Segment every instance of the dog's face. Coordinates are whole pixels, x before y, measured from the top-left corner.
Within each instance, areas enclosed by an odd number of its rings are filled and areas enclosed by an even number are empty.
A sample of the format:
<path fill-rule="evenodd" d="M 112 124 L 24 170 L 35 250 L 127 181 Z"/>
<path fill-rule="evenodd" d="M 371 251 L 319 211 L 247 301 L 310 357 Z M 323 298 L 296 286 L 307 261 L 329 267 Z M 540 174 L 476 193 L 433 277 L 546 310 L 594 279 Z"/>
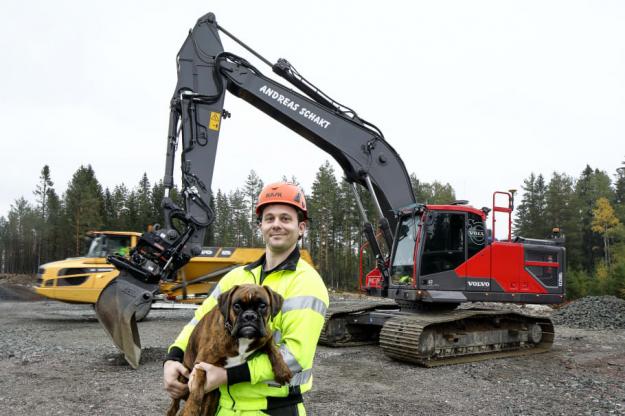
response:
<path fill-rule="evenodd" d="M 234 287 L 220 295 L 219 300 L 219 307 L 225 321 L 230 323 L 231 327 L 231 335 L 236 338 L 263 338 L 267 336 L 267 324 L 270 317 L 275 317 L 281 309 L 283 302 L 282 296 L 265 286 L 247 284 Z"/>

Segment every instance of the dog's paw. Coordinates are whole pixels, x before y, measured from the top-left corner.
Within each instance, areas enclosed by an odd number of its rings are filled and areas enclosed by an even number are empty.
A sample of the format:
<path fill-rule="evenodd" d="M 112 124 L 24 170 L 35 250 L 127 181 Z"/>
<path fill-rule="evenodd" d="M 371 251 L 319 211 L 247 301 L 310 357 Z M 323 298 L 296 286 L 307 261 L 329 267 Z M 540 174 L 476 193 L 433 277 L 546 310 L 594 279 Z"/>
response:
<path fill-rule="evenodd" d="M 282 385 L 289 383 L 292 378 L 292 374 L 288 367 L 284 367 L 286 368 L 280 370 L 275 373 L 275 381 Z"/>

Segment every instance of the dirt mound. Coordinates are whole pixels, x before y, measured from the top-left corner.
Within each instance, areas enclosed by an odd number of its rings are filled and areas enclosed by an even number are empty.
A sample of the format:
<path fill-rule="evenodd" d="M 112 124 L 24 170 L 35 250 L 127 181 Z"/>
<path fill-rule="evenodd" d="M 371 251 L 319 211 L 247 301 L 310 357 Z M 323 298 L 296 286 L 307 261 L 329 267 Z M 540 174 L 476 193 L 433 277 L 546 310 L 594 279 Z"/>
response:
<path fill-rule="evenodd" d="M 567 326 L 575 328 L 592 329 L 625 329 L 625 300 L 612 296 L 590 296 L 576 300 L 561 308 L 551 316 L 555 324 Z"/>
<path fill-rule="evenodd" d="M 6 283 L 24 285 L 28 286 L 35 284 L 37 279 L 37 275 L 33 274 L 16 274 L 0 273 L 0 283 Z"/>
<path fill-rule="evenodd" d="M 19 285 L 7 284 L 0 283 L 0 301 L 41 301 L 45 299 L 36 293 L 34 291 L 32 288 Z"/>
<path fill-rule="evenodd" d="M 33 288 L 37 279 L 37 275 L 31 274 L 4 274 L 0 274 L 0 301 L 40 301 L 46 299 L 36 293 Z"/>

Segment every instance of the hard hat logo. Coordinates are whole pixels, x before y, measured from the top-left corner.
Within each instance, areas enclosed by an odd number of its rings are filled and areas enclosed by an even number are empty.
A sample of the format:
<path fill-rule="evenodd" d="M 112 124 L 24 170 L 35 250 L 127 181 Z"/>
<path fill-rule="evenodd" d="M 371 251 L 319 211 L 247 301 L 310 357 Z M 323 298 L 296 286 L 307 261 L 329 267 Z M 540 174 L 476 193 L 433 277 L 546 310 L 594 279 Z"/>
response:
<path fill-rule="evenodd" d="M 264 187 L 260 194 L 258 202 L 256 206 L 256 212 L 257 216 L 261 216 L 262 209 L 265 205 L 272 204 L 283 204 L 290 205 L 302 212 L 304 221 L 308 219 L 304 194 L 298 186 L 292 183 L 286 182 L 280 182 L 271 184 Z"/>

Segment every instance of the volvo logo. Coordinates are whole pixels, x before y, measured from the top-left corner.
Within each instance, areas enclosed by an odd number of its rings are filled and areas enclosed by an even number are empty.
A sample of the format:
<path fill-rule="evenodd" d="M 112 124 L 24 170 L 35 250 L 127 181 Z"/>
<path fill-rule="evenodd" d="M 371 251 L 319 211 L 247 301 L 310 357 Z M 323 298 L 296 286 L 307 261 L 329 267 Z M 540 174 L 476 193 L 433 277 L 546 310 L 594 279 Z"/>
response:
<path fill-rule="evenodd" d="M 486 287 L 486 288 L 490 287 L 490 282 L 488 281 L 467 281 L 467 285 L 471 287 Z"/>
<path fill-rule="evenodd" d="M 486 235 L 484 227 L 482 223 L 476 222 L 471 224 L 468 230 L 468 236 L 472 243 L 476 245 L 483 245 L 485 241 L 485 235 Z"/>

